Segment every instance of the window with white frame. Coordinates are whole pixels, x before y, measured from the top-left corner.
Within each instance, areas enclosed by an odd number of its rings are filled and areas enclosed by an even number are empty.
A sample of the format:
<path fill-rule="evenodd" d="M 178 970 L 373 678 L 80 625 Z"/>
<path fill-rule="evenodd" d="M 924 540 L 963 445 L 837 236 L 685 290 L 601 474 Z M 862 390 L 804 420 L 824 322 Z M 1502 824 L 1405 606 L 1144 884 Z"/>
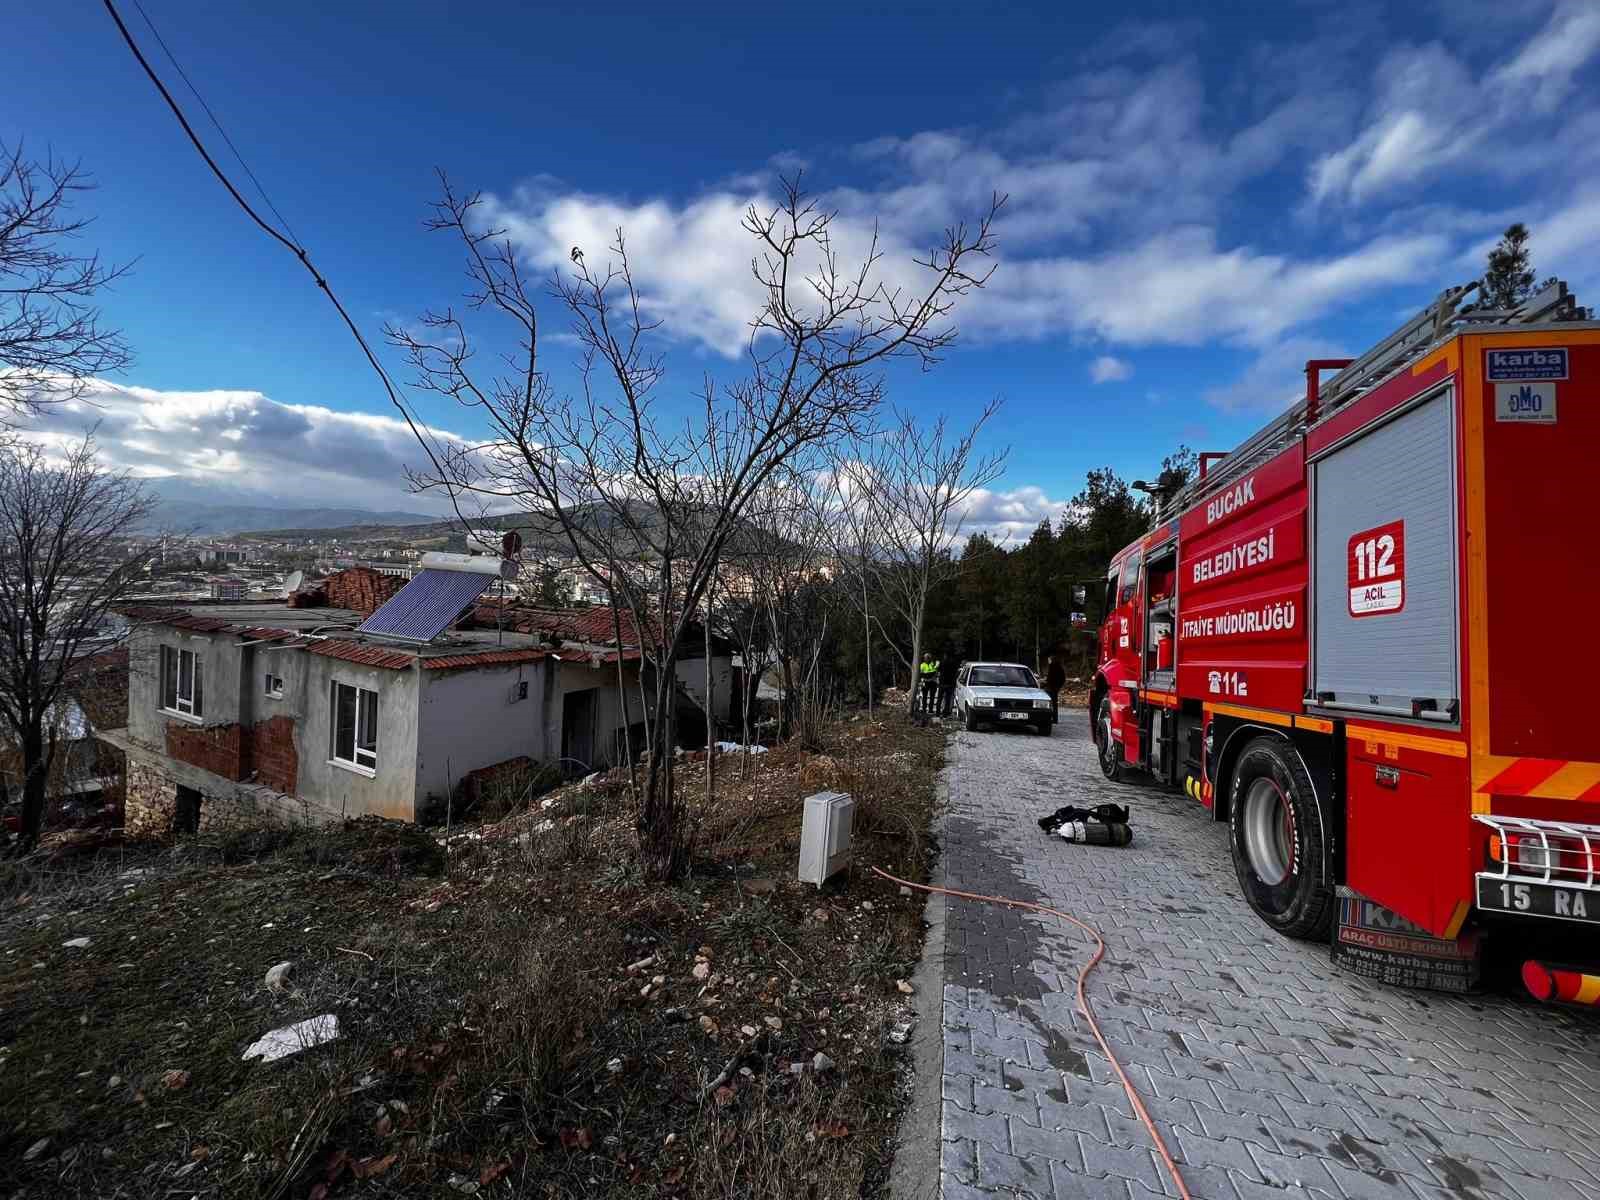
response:
<path fill-rule="evenodd" d="M 203 716 L 202 658 L 198 653 L 164 645 L 160 647 L 161 707 L 165 710 L 187 716 L 198 717 Z"/>
<path fill-rule="evenodd" d="M 334 681 L 331 686 L 333 719 L 332 758 L 335 763 L 368 772 L 375 771 L 377 763 L 378 692 Z"/>

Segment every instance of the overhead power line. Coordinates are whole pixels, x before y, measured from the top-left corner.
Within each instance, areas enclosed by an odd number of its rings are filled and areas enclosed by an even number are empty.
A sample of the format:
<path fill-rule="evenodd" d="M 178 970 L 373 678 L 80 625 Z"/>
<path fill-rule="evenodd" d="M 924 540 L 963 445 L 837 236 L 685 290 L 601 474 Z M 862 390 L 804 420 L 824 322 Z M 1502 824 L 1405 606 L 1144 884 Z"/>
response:
<path fill-rule="evenodd" d="M 301 262 L 339 314 L 383 385 L 392 404 L 400 413 L 441 479 L 446 478 L 442 465 L 362 333 L 334 292 L 327 280 L 312 262 L 306 249 L 290 236 L 286 235 L 264 219 L 242 194 L 217 163 L 195 131 L 182 109 L 144 55 L 119 13 L 112 0 L 103 0 L 104 5 L 133 55 L 175 116 L 194 148 L 235 201 L 258 227 L 292 253 Z M 454 506 L 453 488 L 450 495 Z"/>
<path fill-rule="evenodd" d="M 261 198 L 298 247 L 302 241 L 290 223 L 277 208 L 212 109 L 185 71 L 140 0 L 134 0 L 134 4 L 174 69 L 183 80 L 233 154 L 239 165 L 249 177 Z"/>

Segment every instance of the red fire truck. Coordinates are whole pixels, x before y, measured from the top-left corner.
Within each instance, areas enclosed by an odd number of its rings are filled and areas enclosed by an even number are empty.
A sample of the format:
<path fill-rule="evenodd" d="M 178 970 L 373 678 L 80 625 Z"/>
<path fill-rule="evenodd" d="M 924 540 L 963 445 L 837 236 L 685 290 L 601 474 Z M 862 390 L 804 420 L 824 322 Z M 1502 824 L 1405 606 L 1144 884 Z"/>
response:
<path fill-rule="evenodd" d="M 1600 631 L 1590 624 L 1600 593 L 1600 552 L 1594 472 L 1600 472 L 1600 329 L 1557 282 L 1513 311 L 1469 305 L 1478 283 L 1448 290 L 1425 311 L 1356 361 L 1309 361 L 1305 399 L 1232 452 L 1202 455 L 1197 476 L 1164 502 L 1156 530 L 1119 552 L 1111 563 L 1090 714 L 1102 770 L 1112 779 L 1137 770 L 1184 790 L 1229 825 L 1232 854 L 1245 899 L 1266 923 L 1288 936 L 1326 937 L 1341 884 L 1443 939 L 1503 918 L 1600 923 L 1600 729 L 1591 692 L 1600 676 Z"/>

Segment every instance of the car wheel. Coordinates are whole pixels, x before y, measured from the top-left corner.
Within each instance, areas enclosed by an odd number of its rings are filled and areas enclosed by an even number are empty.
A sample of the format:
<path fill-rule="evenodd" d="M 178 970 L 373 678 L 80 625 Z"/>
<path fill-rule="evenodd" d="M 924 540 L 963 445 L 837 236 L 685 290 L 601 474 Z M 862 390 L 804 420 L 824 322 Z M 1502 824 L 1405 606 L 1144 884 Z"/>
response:
<path fill-rule="evenodd" d="M 976 732 L 978 729 L 978 722 L 975 714 L 969 705 L 964 708 L 964 721 L 965 729 L 970 732 Z"/>
<path fill-rule="evenodd" d="M 1230 848 L 1244 897 L 1260 918 L 1284 936 L 1314 940 L 1326 938 L 1335 913 L 1335 889 L 1324 874 L 1323 829 L 1313 786 L 1299 755 L 1280 737 L 1258 737 L 1244 748 L 1234 771 L 1230 794 Z"/>
<path fill-rule="evenodd" d="M 1105 778 L 1112 781 L 1119 781 L 1122 777 L 1121 750 L 1112 735 L 1111 707 L 1109 695 L 1101 699 L 1096 718 L 1095 735 L 1099 764 Z"/>

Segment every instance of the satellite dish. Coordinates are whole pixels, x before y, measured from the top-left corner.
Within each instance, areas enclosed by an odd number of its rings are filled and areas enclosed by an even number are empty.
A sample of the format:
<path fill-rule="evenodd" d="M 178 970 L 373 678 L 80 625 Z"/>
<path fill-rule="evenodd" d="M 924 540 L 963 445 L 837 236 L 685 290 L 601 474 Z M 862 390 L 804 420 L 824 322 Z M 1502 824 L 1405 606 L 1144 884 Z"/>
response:
<path fill-rule="evenodd" d="M 502 558 L 513 559 L 518 556 L 522 548 L 523 540 L 519 531 L 513 529 L 506 532 L 501 540 Z"/>
<path fill-rule="evenodd" d="M 285 598 L 292 594 L 299 589 L 303 581 L 303 571 L 297 569 L 285 579 L 281 594 Z"/>

